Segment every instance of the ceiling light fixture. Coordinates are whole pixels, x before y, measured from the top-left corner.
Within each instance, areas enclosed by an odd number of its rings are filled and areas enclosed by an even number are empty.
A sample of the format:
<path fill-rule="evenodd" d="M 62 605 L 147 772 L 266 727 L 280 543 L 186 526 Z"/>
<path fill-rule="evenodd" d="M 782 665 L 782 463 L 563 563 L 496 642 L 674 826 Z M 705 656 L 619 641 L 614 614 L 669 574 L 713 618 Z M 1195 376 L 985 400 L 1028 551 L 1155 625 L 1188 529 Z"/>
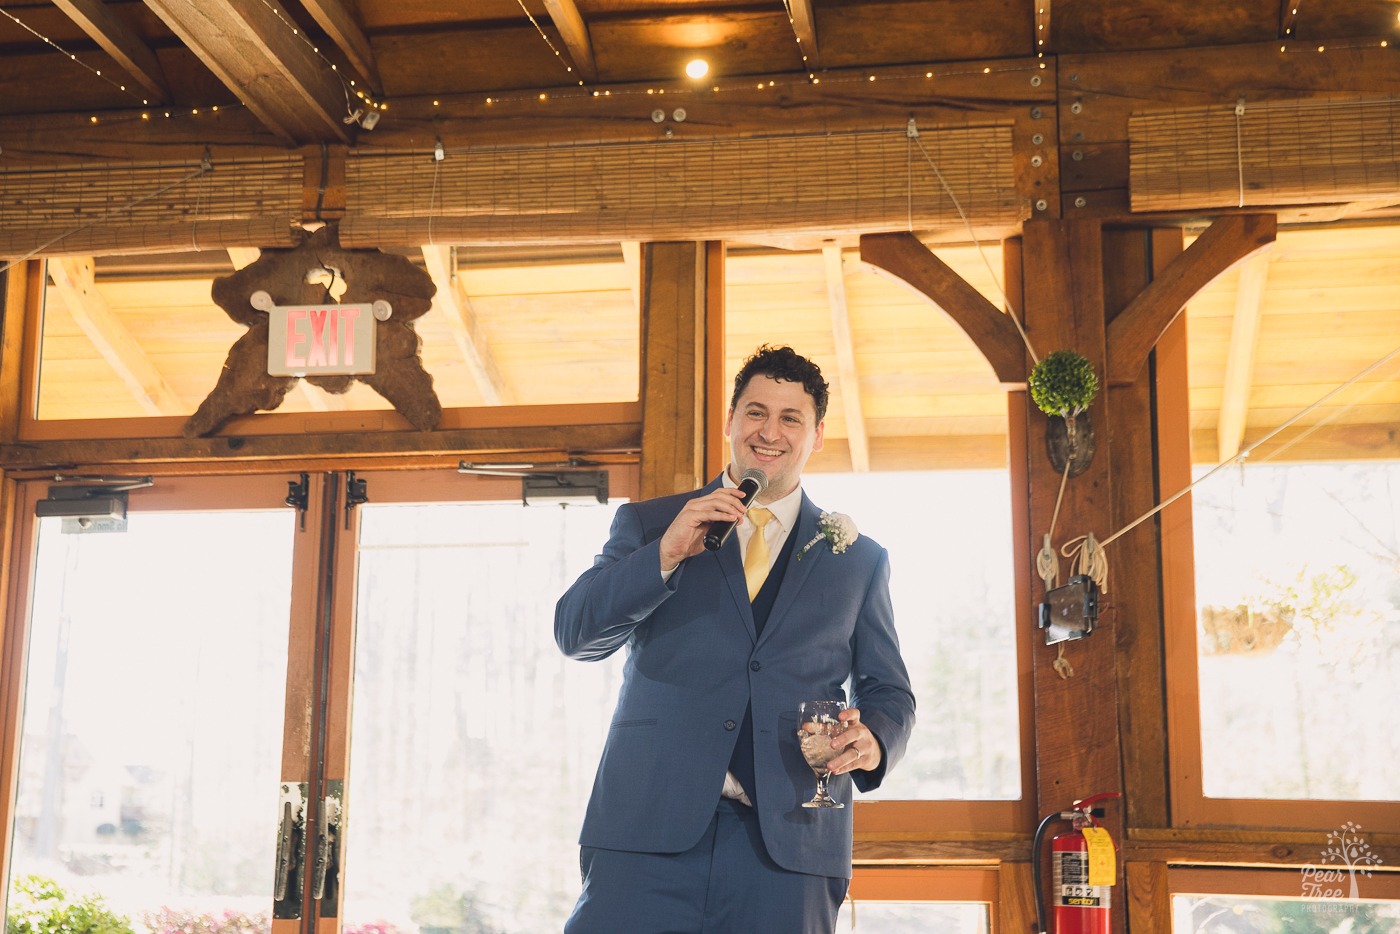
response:
<path fill-rule="evenodd" d="M 688 76 L 693 79 L 698 79 L 703 77 L 709 72 L 709 64 L 703 59 L 698 58 L 690 61 L 685 67 L 685 71 Z"/>

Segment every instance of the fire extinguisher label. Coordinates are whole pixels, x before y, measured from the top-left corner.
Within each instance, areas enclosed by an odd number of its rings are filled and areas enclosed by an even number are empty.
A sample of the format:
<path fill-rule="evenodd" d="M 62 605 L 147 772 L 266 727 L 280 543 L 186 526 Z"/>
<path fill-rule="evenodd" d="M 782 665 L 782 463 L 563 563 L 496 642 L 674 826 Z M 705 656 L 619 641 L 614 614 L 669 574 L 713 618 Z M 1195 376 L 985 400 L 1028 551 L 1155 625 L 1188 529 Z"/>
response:
<path fill-rule="evenodd" d="M 1088 853 L 1080 851 L 1057 851 L 1052 854 L 1053 888 L 1056 906 L 1087 908 L 1110 908 L 1111 886 L 1089 884 L 1089 862 Z"/>

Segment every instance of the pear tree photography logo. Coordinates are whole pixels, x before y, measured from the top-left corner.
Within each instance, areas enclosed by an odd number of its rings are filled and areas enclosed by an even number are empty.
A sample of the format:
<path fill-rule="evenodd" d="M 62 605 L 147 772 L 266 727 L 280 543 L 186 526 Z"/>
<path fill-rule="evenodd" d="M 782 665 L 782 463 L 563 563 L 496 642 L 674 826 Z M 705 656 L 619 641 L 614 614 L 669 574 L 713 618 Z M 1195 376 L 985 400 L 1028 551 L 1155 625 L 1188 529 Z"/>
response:
<path fill-rule="evenodd" d="M 1349 901 L 1354 902 L 1359 899 L 1358 875 L 1370 877 L 1372 871 L 1370 867 L 1379 866 L 1383 860 L 1373 852 L 1370 843 L 1360 834 L 1361 826 L 1348 820 L 1336 830 L 1328 833 L 1326 847 L 1321 851 L 1322 863 L 1302 866 L 1302 896 L 1307 899 L 1332 902 L 1328 907 L 1338 907 L 1337 902 Z"/>

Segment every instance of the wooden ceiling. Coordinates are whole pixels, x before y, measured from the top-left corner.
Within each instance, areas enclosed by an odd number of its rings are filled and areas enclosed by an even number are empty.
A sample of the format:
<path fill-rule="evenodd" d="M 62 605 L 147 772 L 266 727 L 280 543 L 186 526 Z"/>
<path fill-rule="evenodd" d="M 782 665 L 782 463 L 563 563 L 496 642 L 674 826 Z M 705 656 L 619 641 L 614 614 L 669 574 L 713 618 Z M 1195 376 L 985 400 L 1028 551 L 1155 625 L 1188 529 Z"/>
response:
<path fill-rule="evenodd" d="M 1092 217 L 1199 228 L 1236 204 L 1134 215 L 1130 206 L 1130 117 L 1160 108 L 1400 94 L 1396 0 L 1306 4 L 1256 0 L 1228 4 L 1086 0 L 493 0 L 0 0 L 0 172 L 45 166 L 254 154 L 308 153 L 304 198 L 335 211 L 335 183 L 316 180 L 322 144 L 343 153 L 430 153 L 434 146 L 524 145 L 825 131 L 876 124 L 1009 127 L 1016 189 L 1027 217 Z M 728 371 L 760 340 L 790 340 L 838 375 L 826 467 L 992 466 L 1005 460 L 1005 393 L 964 334 L 929 300 L 860 263 L 852 227 L 788 235 L 781 228 L 730 242 L 727 297 Z M 1400 309 L 1390 285 L 1400 267 L 1396 190 L 1331 202 L 1316 195 L 1267 205 L 1285 225 L 1273 250 L 1222 277 L 1190 305 L 1194 445 L 1200 462 L 1263 434 L 1397 344 Z M 418 326 L 446 406 L 635 399 L 637 389 L 636 243 L 613 241 L 583 246 L 484 250 L 394 242 L 440 280 L 440 303 Z M 250 259 L 237 249 L 154 259 L 69 257 L 47 291 L 50 335 L 40 407 L 45 419 L 187 413 L 207 392 L 238 329 L 208 300 L 209 278 Z M 978 216 L 918 231 L 938 256 L 999 306 L 1000 240 L 1017 226 Z M 1375 374 L 1363 403 L 1340 401 L 1330 418 L 1366 429 L 1340 450 L 1363 455 L 1400 416 L 1395 367 Z M 370 392 L 333 398 L 309 389 L 284 404 L 290 412 L 383 407 Z M 702 83 L 684 77 L 684 64 L 699 56 L 712 69 Z M 814 167 L 795 162 L 782 167 L 800 179 Z M 1327 455 L 1299 441 L 1294 454 Z"/>
<path fill-rule="evenodd" d="M 824 72 L 909 64 L 1223 47 L 1288 39 L 1311 44 L 1393 35 L 1397 26 L 1394 0 L 1280 4 L 1277 0 L 1190 4 L 1153 0 L 1126 5 L 1114 0 L 730 0 L 470 0 L 3 0 L 0 22 L 1 114 L 84 113 L 140 107 L 140 99 L 184 109 L 243 101 L 272 133 L 300 142 L 348 140 L 356 128 L 345 125 L 341 82 L 323 66 L 329 63 L 383 100 L 557 88 L 582 82 L 591 88 L 680 79 L 684 63 L 697 56 L 709 59 L 714 77 Z M 78 58 L 68 62 L 40 36 Z"/>

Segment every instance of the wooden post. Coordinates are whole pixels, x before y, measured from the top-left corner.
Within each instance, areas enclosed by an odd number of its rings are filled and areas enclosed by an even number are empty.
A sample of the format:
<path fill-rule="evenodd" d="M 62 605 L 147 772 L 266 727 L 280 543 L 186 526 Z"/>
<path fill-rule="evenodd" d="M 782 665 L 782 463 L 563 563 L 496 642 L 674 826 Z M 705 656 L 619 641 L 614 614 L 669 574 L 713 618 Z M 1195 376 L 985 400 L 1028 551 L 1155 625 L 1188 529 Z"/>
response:
<path fill-rule="evenodd" d="M 714 478 L 729 462 L 729 450 L 723 432 L 723 424 L 728 411 L 732 387 L 726 384 L 724 371 L 726 356 L 725 329 L 725 269 L 727 250 L 725 241 L 710 241 L 705 244 L 706 268 L 705 304 L 706 324 L 705 367 L 705 415 L 703 427 L 704 449 L 704 479 Z"/>
<path fill-rule="evenodd" d="M 1163 664 L 1164 642 L 1159 581 L 1160 548 L 1159 525 L 1154 516 L 1114 541 L 1107 548 L 1114 589 L 1109 601 L 1115 625 L 1125 807 L 1128 826 L 1158 828 L 1170 826 L 1166 791 L 1167 749 Z M 1144 367 L 1131 384 L 1110 384 L 1107 433 L 1112 487 L 1112 534 L 1152 509 L 1160 499 L 1154 452 L 1153 367 Z M 1104 271 L 1106 319 L 1110 322 L 1146 288 L 1156 274 L 1183 251 L 1181 230 L 1120 229 L 1104 233 Z"/>
<path fill-rule="evenodd" d="M 42 261 L 18 262 L 5 272 L 0 274 L 0 309 L 4 309 L 0 322 L 0 442 L 9 443 L 17 440 L 23 400 L 22 370 L 25 321 L 31 282 L 38 277 L 32 274 L 32 266 L 43 267 Z"/>
<path fill-rule="evenodd" d="M 642 248 L 642 368 L 640 384 L 643 413 L 640 494 L 643 499 L 696 489 L 703 482 L 704 454 L 706 311 L 706 253 L 704 244 L 696 242 L 645 243 Z"/>
<path fill-rule="evenodd" d="M 1123 791 L 1119 754 L 1118 696 L 1115 647 L 1117 623 L 1112 612 L 1101 614 L 1096 631 L 1084 640 L 1061 644 L 1074 673 L 1064 678 L 1053 667 L 1061 648 L 1047 646 L 1037 637 L 1032 666 L 1036 744 L 1036 802 L 1040 815 L 1067 809 L 1074 801 L 1102 792 Z M 1025 224 L 1019 273 L 1020 295 L 1010 299 L 1023 310 L 1029 341 L 1041 358 L 1056 350 L 1072 350 L 1086 356 L 1098 374 L 1103 374 L 1107 356 L 1101 231 L 1097 222 L 1032 221 Z M 1066 541 L 1091 531 L 1100 541 L 1113 531 L 1109 398 L 1101 391 L 1088 412 L 1097 436 L 1097 451 L 1083 473 L 1066 483 L 1052 542 L 1057 549 Z M 1031 544 L 1036 551 L 1054 513 L 1063 475 L 1051 465 L 1045 441 L 1050 418 L 1028 403 L 1026 426 Z M 1105 823 L 1116 840 L 1123 841 L 1122 808 L 1109 803 Z M 1126 915 L 1120 896 L 1113 905 L 1115 931 L 1122 931 Z M 1031 583 L 1037 601 L 1043 598 L 1044 586 L 1037 580 Z M 1121 569 L 1108 580 L 1110 590 L 1124 575 Z M 1062 557 L 1060 583 L 1068 576 L 1068 564 Z"/>

